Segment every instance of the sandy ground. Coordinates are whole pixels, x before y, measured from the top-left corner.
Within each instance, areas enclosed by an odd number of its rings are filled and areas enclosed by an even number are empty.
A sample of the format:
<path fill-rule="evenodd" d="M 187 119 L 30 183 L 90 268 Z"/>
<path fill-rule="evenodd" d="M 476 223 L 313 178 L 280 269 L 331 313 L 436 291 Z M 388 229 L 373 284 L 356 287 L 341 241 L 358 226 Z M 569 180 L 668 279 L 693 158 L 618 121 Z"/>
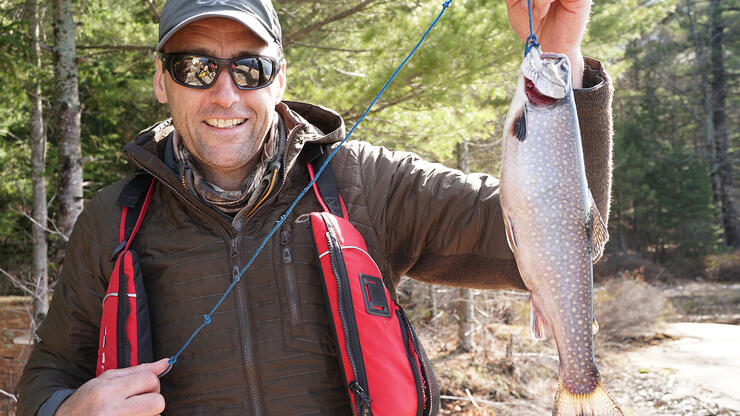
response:
<path fill-rule="evenodd" d="M 723 324 L 682 322 L 666 324 L 663 332 L 678 339 L 626 353 L 625 368 L 626 375 L 625 380 L 640 388 L 631 389 L 627 386 L 619 386 L 623 406 L 634 410 L 638 415 L 712 415 L 717 414 L 740 415 L 740 326 Z"/>

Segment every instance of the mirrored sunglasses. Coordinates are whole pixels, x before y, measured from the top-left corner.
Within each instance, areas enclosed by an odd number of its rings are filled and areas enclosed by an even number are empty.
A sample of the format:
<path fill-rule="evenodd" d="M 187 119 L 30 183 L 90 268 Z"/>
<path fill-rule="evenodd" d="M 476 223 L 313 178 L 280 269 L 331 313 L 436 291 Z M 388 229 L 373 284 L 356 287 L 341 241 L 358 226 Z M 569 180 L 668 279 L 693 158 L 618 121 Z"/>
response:
<path fill-rule="evenodd" d="M 266 87 L 272 83 L 280 69 L 280 59 L 272 57 L 257 55 L 251 55 L 228 59 L 222 59 L 209 56 L 189 53 L 160 53 L 164 68 L 169 72 L 176 83 L 188 87 L 200 89 L 210 88 L 215 82 L 224 67 L 228 69 L 234 82 L 239 89 L 250 90 Z"/>

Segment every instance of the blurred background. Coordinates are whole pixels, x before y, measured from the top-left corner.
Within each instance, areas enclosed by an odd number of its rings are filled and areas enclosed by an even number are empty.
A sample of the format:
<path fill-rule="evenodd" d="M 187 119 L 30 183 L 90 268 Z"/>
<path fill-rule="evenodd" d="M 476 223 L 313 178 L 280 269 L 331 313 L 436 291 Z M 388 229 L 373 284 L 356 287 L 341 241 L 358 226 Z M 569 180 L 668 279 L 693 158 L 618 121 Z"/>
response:
<path fill-rule="evenodd" d="M 614 395 L 630 415 L 740 415 L 740 357 L 740 188 L 738 176 L 738 97 L 740 6 L 737 0 L 603 0 L 594 5 L 583 52 L 603 63 L 614 81 L 614 187 L 606 255 L 595 267 L 595 312 L 602 329 L 597 335 L 597 360 Z M 120 148 L 141 130 L 167 116 L 167 109 L 157 102 L 151 90 L 158 17 L 165 0 L 0 0 L 0 173 L 0 414 L 14 415 L 15 386 L 32 344 L 34 328 L 43 320 L 64 256 L 65 241 L 80 210 L 98 189 L 132 173 Z M 524 47 L 509 27 L 504 0 L 457 0 L 352 138 L 407 151 L 461 170 L 499 175 L 503 123 Z M 425 285 L 406 279 L 398 292 L 435 364 L 443 392 L 443 414 L 548 415 L 556 384 L 557 354 L 554 345 L 533 343 L 529 330 L 527 293 L 471 291 Z M 275 0 L 283 27 L 288 83 L 286 99 L 309 102 L 336 109 L 351 126 L 441 9 L 442 0 Z"/>

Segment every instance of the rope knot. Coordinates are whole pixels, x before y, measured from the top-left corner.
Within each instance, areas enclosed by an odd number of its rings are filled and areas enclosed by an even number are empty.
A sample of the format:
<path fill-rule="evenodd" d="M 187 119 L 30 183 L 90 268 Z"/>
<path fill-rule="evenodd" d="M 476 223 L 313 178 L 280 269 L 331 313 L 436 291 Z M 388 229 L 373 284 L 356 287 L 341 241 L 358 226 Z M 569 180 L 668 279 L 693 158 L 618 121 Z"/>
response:
<path fill-rule="evenodd" d="M 207 325 L 211 323 L 211 316 L 210 318 L 209 314 L 205 314 L 204 316 L 203 314 L 204 319 L 204 323 Z"/>
<path fill-rule="evenodd" d="M 538 43 L 536 35 L 532 34 L 530 34 L 525 41 L 525 46 L 524 57 L 528 54 L 532 47 L 537 47 L 541 45 Z"/>

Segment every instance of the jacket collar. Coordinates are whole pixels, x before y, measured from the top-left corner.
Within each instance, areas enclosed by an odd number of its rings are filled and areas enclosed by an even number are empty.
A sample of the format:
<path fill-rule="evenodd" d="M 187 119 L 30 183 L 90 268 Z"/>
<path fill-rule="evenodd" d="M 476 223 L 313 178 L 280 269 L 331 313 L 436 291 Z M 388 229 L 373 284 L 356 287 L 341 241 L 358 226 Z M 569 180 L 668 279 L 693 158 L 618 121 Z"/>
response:
<path fill-rule="evenodd" d="M 343 140 L 345 133 L 345 124 L 340 115 L 332 110 L 319 106 L 302 102 L 284 101 L 276 105 L 276 111 L 284 120 L 288 138 L 284 158 L 286 171 L 292 169 L 305 145 L 310 143 L 323 144 L 330 144 Z M 166 162 L 168 158 L 166 148 L 169 140 L 165 140 L 175 130 L 171 118 L 157 123 L 142 131 L 123 148 L 124 152 L 137 168 L 142 168 L 163 180 L 175 183 L 179 182 Z"/>

